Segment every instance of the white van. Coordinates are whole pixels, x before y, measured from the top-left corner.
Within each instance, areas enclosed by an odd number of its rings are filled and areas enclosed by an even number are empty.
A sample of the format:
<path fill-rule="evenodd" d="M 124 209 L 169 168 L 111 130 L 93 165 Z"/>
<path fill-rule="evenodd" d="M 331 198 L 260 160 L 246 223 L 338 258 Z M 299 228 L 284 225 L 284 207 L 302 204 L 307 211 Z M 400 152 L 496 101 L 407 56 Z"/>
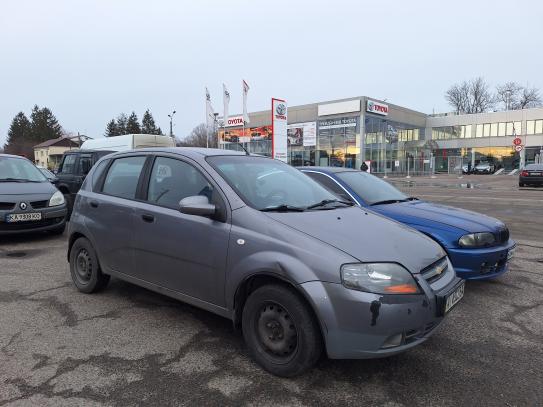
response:
<path fill-rule="evenodd" d="M 122 151 L 150 147 L 175 147 L 175 141 L 173 137 L 161 135 L 141 134 L 128 134 L 119 136 L 98 138 L 85 141 L 81 146 L 81 150 L 99 150 Z"/>

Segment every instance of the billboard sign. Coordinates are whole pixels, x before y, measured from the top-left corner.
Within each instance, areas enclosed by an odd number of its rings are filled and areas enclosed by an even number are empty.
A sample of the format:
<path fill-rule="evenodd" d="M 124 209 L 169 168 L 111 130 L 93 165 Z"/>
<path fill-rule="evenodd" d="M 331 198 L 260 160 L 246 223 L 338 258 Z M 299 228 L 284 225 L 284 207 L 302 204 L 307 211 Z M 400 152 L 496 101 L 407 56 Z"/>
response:
<path fill-rule="evenodd" d="M 306 122 L 302 123 L 291 124 L 287 126 L 287 142 L 288 146 L 316 146 L 316 131 L 317 127 L 316 122 Z"/>
<path fill-rule="evenodd" d="M 386 104 L 371 100 L 367 100 L 367 102 L 366 111 L 372 113 L 385 116 L 388 115 L 389 109 L 388 105 Z"/>
<path fill-rule="evenodd" d="M 272 113 L 272 158 L 287 162 L 287 148 L 288 144 L 287 127 L 287 105 L 285 100 L 272 98 L 271 115 Z"/>
<path fill-rule="evenodd" d="M 228 117 L 227 123 L 224 123 L 224 127 L 230 127 L 243 126 L 244 122 L 244 119 L 242 115 L 238 115 L 240 116 L 232 116 Z"/>

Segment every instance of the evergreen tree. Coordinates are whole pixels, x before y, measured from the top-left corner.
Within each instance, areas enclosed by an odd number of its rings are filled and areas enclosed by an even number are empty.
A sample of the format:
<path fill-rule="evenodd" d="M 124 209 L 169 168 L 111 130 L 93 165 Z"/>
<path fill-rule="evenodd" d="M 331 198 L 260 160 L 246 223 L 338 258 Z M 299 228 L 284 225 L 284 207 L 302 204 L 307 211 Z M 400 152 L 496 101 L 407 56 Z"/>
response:
<path fill-rule="evenodd" d="M 121 135 L 128 134 L 127 129 L 128 118 L 127 118 L 126 114 L 122 113 L 117 117 L 117 124 L 116 122 L 117 131 L 117 135 Z"/>
<path fill-rule="evenodd" d="M 105 137 L 110 137 L 117 136 L 119 135 L 117 125 L 114 119 L 111 119 L 113 120 L 109 121 L 106 127 Z"/>
<path fill-rule="evenodd" d="M 23 112 L 19 112 L 12 120 L 8 133 L 7 141 L 4 147 L 5 153 L 19 155 L 23 155 L 29 158 L 33 158 L 33 146 L 35 143 L 32 136 L 32 125 L 26 116 Z"/>
<path fill-rule="evenodd" d="M 160 128 L 157 128 L 153 117 L 149 110 L 150 109 L 147 109 L 144 114 L 142 120 L 142 130 L 141 128 L 142 133 L 147 134 L 156 134 L 160 136 L 161 132 Z"/>
<path fill-rule="evenodd" d="M 32 138 L 37 144 L 47 140 L 61 137 L 63 133 L 62 128 L 58 121 L 49 108 L 45 107 L 40 109 L 38 105 L 35 105 L 31 113 L 31 118 Z"/>
<path fill-rule="evenodd" d="M 141 132 L 141 127 L 138 120 L 136 113 L 133 111 L 128 118 L 126 128 L 126 134 L 140 134 Z"/>

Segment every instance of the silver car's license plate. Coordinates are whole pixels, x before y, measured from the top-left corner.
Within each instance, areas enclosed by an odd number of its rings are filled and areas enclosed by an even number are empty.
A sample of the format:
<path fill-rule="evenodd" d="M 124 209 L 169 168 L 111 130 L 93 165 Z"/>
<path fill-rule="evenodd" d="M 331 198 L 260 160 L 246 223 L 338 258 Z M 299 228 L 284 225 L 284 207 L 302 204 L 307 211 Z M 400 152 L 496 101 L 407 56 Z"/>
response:
<path fill-rule="evenodd" d="M 30 221 L 34 221 L 41 220 L 42 218 L 42 214 L 40 213 L 26 213 L 22 214 L 8 214 L 6 217 L 6 222 L 10 223 L 19 222 Z"/>
<path fill-rule="evenodd" d="M 465 284 L 463 281 L 455 290 L 446 297 L 444 313 L 446 313 L 452 309 L 462 298 L 464 296 L 464 292 Z"/>

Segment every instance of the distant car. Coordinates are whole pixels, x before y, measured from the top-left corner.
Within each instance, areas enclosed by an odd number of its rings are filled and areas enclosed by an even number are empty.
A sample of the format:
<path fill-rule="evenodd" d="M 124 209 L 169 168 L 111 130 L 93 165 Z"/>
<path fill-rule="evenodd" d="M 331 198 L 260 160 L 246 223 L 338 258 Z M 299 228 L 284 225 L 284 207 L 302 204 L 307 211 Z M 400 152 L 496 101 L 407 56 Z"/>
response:
<path fill-rule="evenodd" d="M 379 358 L 403 352 L 425 341 L 435 330 L 463 295 L 465 283 L 457 277 L 443 249 L 434 241 L 412 229 L 338 199 L 335 195 L 292 167 L 278 160 L 219 149 L 162 148 L 118 153 L 105 157 L 94 166 L 77 196 L 69 229 L 68 255 L 72 280 L 80 292 L 91 293 L 104 288 L 113 276 L 175 298 L 231 319 L 241 330 L 250 355 L 267 370 L 279 376 L 294 376 L 313 366 L 325 350 L 329 358 Z"/>
<path fill-rule="evenodd" d="M 519 186 L 521 187 L 529 185 L 534 186 L 543 186 L 543 164 L 529 164 L 519 173 Z"/>
<path fill-rule="evenodd" d="M 469 174 L 470 171 L 469 166 L 468 164 L 463 164 L 462 167 L 462 173 L 465 174 Z"/>
<path fill-rule="evenodd" d="M 318 167 L 300 167 L 302 171 L 342 198 L 350 201 L 412 227 L 434 239 L 445 249 L 458 275 L 465 279 L 484 279 L 496 277 L 508 270 L 509 260 L 513 255 L 516 244 L 509 236 L 509 230 L 501 221 L 478 213 L 424 201 L 405 195 L 390 184 L 370 174 L 361 171 L 342 168 Z"/>
<path fill-rule="evenodd" d="M 37 167 L 44 176 L 52 183 L 56 183 L 58 180 L 58 179 L 55 174 L 48 169 L 44 167 L 37 166 Z"/>
<path fill-rule="evenodd" d="M 110 154 L 115 151 L 103 150 L 70 150 L 65 152 L 58 170 L 56 174 L 57 179 L 56 184 L 57 188 L 63 193 L 68 210 L 68 218 L 70 217 L 75 197 L 87 175 L 92 167 L 98 160 L 106 155 Z"/>
<path fill-rule="evenodd" d="M 482 162 L 478 164 L 477 164 L 473 170 L 474 173 L 483 174 L 491 174 L 495 172 L 495 166 L 493 163 L 487 162 Z"/>
<path fill-rule="evenodd" d="M 30 232 L 46 231 L 56 234 L 63 234 L 65 227 L 67 209 L 63 195 L 28 159 L 22 157 L 4 154 L 0 154 L 0 235 L 15 234 Z"/>

